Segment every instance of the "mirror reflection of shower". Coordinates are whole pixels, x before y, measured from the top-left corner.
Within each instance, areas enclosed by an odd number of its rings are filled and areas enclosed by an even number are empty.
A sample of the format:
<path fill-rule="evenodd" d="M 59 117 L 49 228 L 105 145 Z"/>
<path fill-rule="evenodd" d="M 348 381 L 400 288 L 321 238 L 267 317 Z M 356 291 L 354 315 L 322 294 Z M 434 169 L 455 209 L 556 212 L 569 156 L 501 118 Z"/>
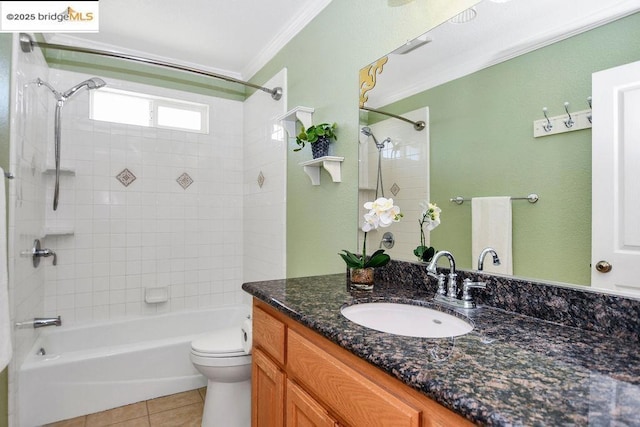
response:
<path fill-rule="evenodd" d="M 381 197 L 385 197 L 383 184 L 381 162 L 382 155 L 382 151 L 387 143 L 391 143 L 391 139 L 389 136 L 380 143 L 371 130 L 371 128 L 367 126 L 361 128 L 361 133 L 366 136 L 372 138 L 378 150 L 377 178 L 376 187 L 375 198 Z"/>
<path fill-rule="evenodd" d="M 61 93 L 54 88 L 48 83 L 37 77 L 35 83 L 39 86 L 44 86 L 50 90 L 54 95 L 56 99 L 54 134 L 55 154 L 55 183 L 53 205 L 53 211 L 57 210 L 59 195 L 60 162 L 61 140 L 61 111 L 66 101 L 69 99 L 81 89 L 86 87 L 89 90 L 98 89 L 106 85 L 105 81 L 97 77 L 93 77 L 84 81 Z"/>

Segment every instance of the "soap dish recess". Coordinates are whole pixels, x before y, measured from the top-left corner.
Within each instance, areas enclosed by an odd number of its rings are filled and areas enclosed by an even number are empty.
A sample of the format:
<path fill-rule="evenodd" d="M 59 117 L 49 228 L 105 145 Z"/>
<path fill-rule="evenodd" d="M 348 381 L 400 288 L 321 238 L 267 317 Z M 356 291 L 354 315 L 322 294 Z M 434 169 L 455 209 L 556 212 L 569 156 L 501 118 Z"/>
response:
<path fill-rule="evenodd" d="M 145 303 L 152 304 L 166 302 L 168 301 L 169 294 L 168 287 L 160 287 L 156 288 L 145 288 Z"/>

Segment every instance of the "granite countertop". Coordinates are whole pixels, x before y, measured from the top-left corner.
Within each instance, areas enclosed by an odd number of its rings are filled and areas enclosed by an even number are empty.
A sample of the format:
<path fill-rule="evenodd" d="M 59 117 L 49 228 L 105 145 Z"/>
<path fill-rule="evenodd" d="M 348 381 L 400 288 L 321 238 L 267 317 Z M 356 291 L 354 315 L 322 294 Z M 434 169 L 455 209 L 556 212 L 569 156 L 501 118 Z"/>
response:
<path fill-rule="evenodd" d="M 446 407 L 480 425 L 513 426 L 640 426 L 640 349 L 636 343 L 602 334 L 562 325 L 486 306 L 473 310 L 462 311 L 474 322 L 474 331 L 461 337 L 435 339 L 398 336 L 369 329 L 349 321 L 340 314 L 340 308 L 346 304 L 376 301 L 408 302 L 428 306 L 437 305 L 432 302 L 433 292 L 413 286 L 377 281 L 374 291 L 349 291 L 345 274 L 247 283 L 242 286 L 245 291 L 414 388 Z M 439 306 L 444 311 L 453 311 Z"/>

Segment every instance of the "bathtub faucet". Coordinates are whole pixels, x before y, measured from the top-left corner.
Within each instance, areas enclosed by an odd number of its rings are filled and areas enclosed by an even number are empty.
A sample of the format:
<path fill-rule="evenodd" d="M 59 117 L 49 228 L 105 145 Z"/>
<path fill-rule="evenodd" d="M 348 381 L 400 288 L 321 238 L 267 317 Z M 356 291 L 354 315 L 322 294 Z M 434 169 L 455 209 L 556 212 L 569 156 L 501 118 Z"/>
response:
<path fill-rule="evenodd" d="M 56 317 L 48 318 L 34 318 L 32 321 L 16 322 L 16 327 L 21 328 L 32 326 L 34 328 L 39 328 L 49 326 L 62 326 L 61 316 Z"/>

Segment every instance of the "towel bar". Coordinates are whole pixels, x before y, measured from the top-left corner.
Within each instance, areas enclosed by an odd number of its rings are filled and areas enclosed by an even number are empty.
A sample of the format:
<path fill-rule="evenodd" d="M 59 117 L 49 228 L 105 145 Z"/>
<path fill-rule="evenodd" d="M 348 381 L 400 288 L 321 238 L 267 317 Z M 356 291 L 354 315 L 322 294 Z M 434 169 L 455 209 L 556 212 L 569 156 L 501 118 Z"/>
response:
<path fill-rule="evenodd" d="M 525 197 L 511 197 L 511 200 L 527 200 L 531 203 L 536 203 L 539 199 L 539 197 L 537 193 L 532 193 Z M 472 199 L 466 199 L 460 196 L 456 196 L 458 197 L 452 198 L 451 197 L 450 201 L 459 205 L 463 204 L 465 201 L 469 201 Z"/>

